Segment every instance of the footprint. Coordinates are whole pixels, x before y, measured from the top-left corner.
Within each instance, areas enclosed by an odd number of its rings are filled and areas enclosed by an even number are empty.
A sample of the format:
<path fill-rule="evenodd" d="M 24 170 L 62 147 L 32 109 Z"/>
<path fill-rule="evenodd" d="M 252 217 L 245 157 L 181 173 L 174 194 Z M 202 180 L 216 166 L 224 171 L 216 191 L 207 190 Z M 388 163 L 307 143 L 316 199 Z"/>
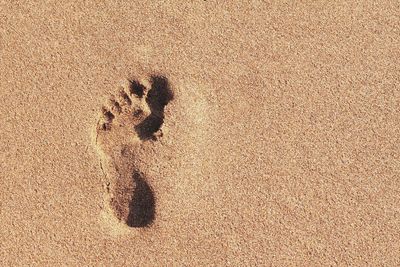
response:
<path fill-rule="evenodd" d="M 97 129 L 96 143 L 102 151 L 105 156 L 102 160 L 102 170 L 106 169 L 108 202 L 112 211 L 116 217 L 130 227 L 145 227 L 150 225 L 155 217 L 155 197 L 152 189 L 143 173 L 134 166 L 134 159 L 143 142 L 155 142 L 158 137 L 162 136 L 161 127 L 164 121 L 164 107 L 172 100 L 173 95 L 167 79 L 162 76 L 151 76 L 150 79 L 141 82 L 133 80 L 120 88 L 116 95 L 110 97 L 108 104 L 102 107 L 102 116 L 98 122 Z"/>

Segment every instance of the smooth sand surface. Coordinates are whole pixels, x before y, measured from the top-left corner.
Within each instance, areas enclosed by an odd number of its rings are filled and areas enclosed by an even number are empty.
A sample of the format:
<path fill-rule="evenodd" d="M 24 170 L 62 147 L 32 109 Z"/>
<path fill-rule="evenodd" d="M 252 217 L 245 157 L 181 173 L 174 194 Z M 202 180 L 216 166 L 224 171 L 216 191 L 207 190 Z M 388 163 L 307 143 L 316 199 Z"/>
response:
<path fill-rule="evenodd" d="M 77 3 L 62 1 L 30 1 L 15 3 L 0 0 L 0 266 L 373 266 L 400 266 L 400 6 L 398 1 L 190 1 L 87 1 Z M 167 78 L 174 96 L 163 111 L 164 121 L 156 139 L 137 141 L 129 153 L 114 157 L 108 148 L 123 146 L 129 138 L 120 132 L 100 143 L 96 140 L 103 105 L 129 80 L 147 81 L 152 74 Z M 127 209 L 115 216 L 107 186 L 118 187 L 116 181 L 133 168 L 141 173 L 154 197 L 153 216 L 128 226 L 126 222 Z M 118 119 L 122 129 L 130 123 L 124 119 Z"/>

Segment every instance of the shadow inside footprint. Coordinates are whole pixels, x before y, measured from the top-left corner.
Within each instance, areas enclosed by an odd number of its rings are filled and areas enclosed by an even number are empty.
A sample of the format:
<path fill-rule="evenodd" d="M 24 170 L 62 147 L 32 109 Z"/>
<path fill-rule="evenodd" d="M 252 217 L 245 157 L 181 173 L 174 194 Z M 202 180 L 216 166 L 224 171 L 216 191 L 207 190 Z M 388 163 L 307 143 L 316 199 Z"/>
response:
<path fill-rule="evenodd" d="M 129 208 L 129 212 L 127 220 L 127 225 L 131 227 L 145 227 L 149 225 L 153 222 L 155 215 L 155 203 L 154 194 L 151 188 L 147 183 L 139 172 L 135 171 L 133 174 L 133 178 L 136 186 L 133 195 Z"/>
<path fill-rule="evenodd" d="M 166 77 L 160 76 L 151 76 L 151 83 L 152 85 L 146 97 L 146 101 L 150 109 L 150 115 L 139 124 L 134 127 L 140 139 L 147 140 L 153 138 L 153 134 L 158 131 L 161 127 L 164 121 L 164 109 L 167 104 L 173 99 L 173 95 L 168 81 Z"/>

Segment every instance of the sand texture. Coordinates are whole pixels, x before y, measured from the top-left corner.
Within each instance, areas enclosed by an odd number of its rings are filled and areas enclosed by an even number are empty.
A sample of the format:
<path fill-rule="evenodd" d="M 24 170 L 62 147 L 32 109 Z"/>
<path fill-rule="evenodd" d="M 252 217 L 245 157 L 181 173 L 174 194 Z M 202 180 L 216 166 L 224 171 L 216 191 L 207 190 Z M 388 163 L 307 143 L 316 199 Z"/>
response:
<path fill-rule="evenodd" d="M 400 266 L 400 1 L 148 1 L 0 1 L 0 266 Z"/>

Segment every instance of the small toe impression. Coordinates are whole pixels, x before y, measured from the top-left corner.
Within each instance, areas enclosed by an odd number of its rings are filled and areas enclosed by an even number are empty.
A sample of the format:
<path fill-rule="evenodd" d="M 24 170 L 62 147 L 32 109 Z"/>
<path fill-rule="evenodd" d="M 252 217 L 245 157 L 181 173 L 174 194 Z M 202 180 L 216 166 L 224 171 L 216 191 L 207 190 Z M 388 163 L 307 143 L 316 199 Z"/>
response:
<path fill-rule="evenodd" d="M 115 100 L 116 99 L 112 98 L 109 100 L 109 104 L 111 108 L 112 112 L 117 113 L 115 114 L 119 114 L 123 111 L 122 110 L 120 103 Z"/>
<path fill-rule="evenodd" d="M 119 93 L 119 98 L 120 96 L 121 102 L 123 102 L 125 104 L 130 106 L 132 103 L 131 99 L 130 98 L 127 93 L 123 90 L 122 89 Z"/>
<path fill-rule="evenodd" d="M 102 110 L 103 116 L 105 121 L 108 122 L 112 122 L 112 121 L 115 117 L 112 112 L 107 109 L 108 108 L 103 107 Z"/>
<path fill-rule="evenodd" d="M 130 80 L 129 83 L 129 89 L 131 93 L 131 94 L 135 95 L 140 98 L 144 97 L 145 87 L 137 81 L 133 80 Z"/>
<path fill-rule="evenodd" d="M 115 117 L 114 114 L 105 107 L 102 107 L 102 116 L 103 114 L 101 128 L 103 130 L 110 130 L 111 127 L 110 126 L 112 122 Z"/>

